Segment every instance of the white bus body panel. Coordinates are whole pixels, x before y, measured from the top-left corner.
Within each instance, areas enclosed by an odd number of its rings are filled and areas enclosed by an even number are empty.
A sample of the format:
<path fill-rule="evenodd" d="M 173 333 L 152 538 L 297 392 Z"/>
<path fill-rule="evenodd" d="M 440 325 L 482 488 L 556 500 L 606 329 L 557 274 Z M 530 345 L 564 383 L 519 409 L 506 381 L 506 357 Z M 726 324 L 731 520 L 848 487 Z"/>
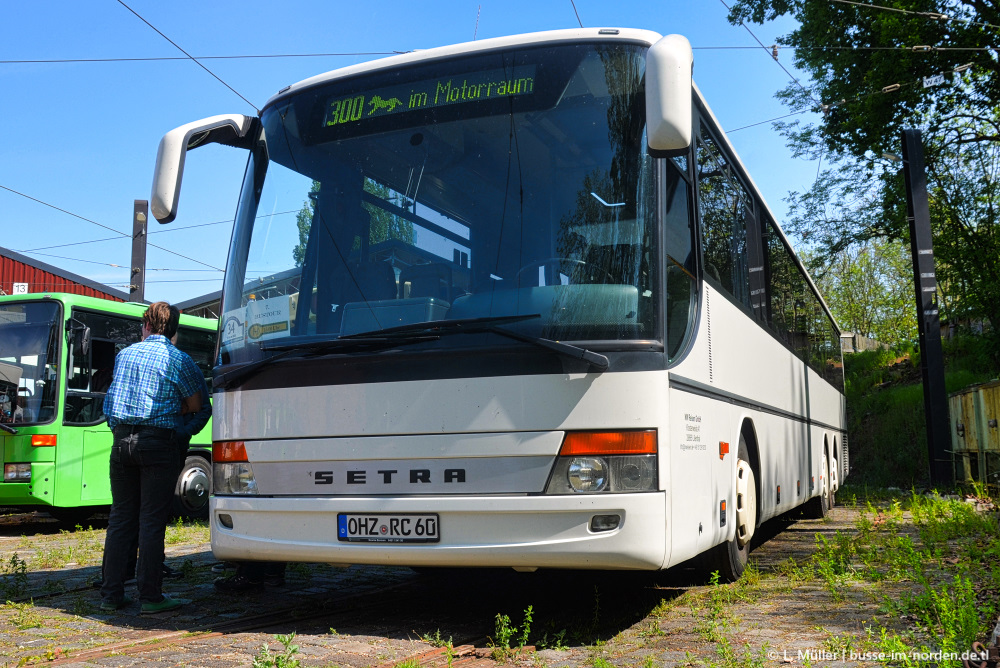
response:
<path fill-rule="evenodd" d="M 223 496 L 211 498 L 212 548 L 217 558 L 373 564 L 658 569 L 664 567 L 668 548 L 666 495 L 661 489 L 669 471 L 666 457 L 667 375 L 664 371 L 469 378 L 225 392 L 215 396 L 214 440 L 243 440 L 258 483 L 259 496 Z M 661 491 L 635 494 L 541 495 L 566 429 L 657 429 L 660 435 L 658 464 Z M 337 539 L 337 513 L 438 513 L 441 531 L 439 544 L 347 543 Z M 437 471 L 456 463 L 475 466 L 496 476 L 458 491 L 432 475 L 432 483 L 411 485 L 404 477 L 381 492 L 382 478 L 372 470 L 363 489 L 337 490 L 313 484 L 316 470 L 344 472 L 344 466 L 363 470 L 418 466 Z M 594 533 L 589 528 L 593 515 L 620 514 L 618 529 Z M 230 515 L 233 527 L 227 530 L 218 520 L 219 513 Z M 520 461 L 526 474 L 514 475 Z"/>
<path fill-rule="evenodd" d="M 671 441 L 685 444 L 672 450 L 671 496 L 677 500 L 704 497 L 706 490 L 716 490 L 712 516 L 705 510 L 695 514 L 686 501 L 678 503 L 671 516 L 673 554 L 670 560 L 674 564 L 704 550 L 706 527 L 719 528 L 719 503 L 735 487 L 735 462 L 742 424 L 749 420 L 759 447 L 760 470 L 757 474 L 759 523 L 789 510 L 819 494 L 823 446 L 826 441 L 831 449 L 844 428 L 844 400 L 842 395 L 712 286 L 703 282 L 702 306 L 694 343 L 686 358 L 671 370 Z M 720 442 L 728 443 L 731 455 L 720 459 Z M 692 442 L 690 434 L 695 427 L 702 441 Z M 693 507 L 707 508 L 703 500 Z M 721 542 L 712 537 L 710 544 Z M 781 487 L 780 502 L 776 490 Z"/>

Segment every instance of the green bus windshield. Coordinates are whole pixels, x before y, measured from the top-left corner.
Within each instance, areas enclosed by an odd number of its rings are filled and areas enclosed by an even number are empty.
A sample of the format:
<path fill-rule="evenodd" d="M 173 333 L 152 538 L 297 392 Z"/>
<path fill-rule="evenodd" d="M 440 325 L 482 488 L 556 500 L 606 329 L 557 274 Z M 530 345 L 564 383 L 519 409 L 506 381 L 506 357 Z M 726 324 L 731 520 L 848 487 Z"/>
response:
<path fill-rule="evenodd" d="M 0 422 L 11 424 L 38 424 L 52 421 L 55 417 L 58 370 L 58 325 L 59 305 L 54 302 L 25 302 L 0 304 Z"/>

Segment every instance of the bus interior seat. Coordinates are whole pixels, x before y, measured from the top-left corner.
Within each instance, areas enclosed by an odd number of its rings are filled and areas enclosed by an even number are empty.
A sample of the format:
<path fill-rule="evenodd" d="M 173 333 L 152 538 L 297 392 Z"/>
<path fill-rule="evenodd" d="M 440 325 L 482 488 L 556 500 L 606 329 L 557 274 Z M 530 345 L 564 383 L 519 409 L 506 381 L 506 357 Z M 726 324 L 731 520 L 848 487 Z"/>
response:
<path fill-rule="evenodd" d="M 450 303 L 452 299 L 452 270 L 449 265 L 438 263 L 414 265 L 401 269 L 399 279 L 399 298 L 431 297 L 444 300 Z"/>
<path fill-rule="evenodd" d="M 361 261 L 338 266 L 329 275 L 328 307 L 322 310 L 323 318 L 318 323 L 318 332 L 336 332 L 340 330 L 343 312 L 346 304 L 358 302 L 369 302 L 396 299 L 397 288 L 394 270 L 388 262 L 369 262 Z"/>

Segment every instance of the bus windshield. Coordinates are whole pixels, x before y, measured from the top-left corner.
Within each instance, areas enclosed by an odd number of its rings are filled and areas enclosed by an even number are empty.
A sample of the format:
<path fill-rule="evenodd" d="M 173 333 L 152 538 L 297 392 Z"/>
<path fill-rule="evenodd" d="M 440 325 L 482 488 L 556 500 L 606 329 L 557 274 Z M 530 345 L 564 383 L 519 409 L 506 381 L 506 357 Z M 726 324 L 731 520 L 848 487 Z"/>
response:
<path fill-rule="evenodd" d="M 59 306 L 56 302 L 27 302 L 0 304 L 0 422 L 11 424 L 33 424 L 49 422 L 54 418 L 57 383 L 58 328 Z"/>
<path fill-rule="evenodd" d="M 506 318 L 503 327 L 525 336 L 599 344 L 606 349 L 660 339 L 654 194 L 654 161 L 644 151 L 644 48 L 636 44 L 552 44 L 475 54 L 320 83 L 278 100 L 263 111 L 260 136 L 250 160 L 239 207 L 224 290 L 221 362 L 255 361 L 270 347 L 356 336 L 428 322 Z M 482 335 L 425 337 L 413 347 L 441 348 L 519 345 L 514 338 Z"/>

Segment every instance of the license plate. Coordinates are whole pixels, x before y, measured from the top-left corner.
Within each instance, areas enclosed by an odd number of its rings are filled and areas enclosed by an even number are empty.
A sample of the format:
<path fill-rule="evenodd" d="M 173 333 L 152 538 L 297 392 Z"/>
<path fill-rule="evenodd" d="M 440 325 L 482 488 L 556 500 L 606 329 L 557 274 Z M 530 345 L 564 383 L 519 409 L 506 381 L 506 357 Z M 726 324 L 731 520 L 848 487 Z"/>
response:
<path fill-rule="evenodd" d="M 358 542 L 413 543 L 439 543 L 439 519 L 437 514 L 338 514 L 338 537 L 339 541 Z"/>

